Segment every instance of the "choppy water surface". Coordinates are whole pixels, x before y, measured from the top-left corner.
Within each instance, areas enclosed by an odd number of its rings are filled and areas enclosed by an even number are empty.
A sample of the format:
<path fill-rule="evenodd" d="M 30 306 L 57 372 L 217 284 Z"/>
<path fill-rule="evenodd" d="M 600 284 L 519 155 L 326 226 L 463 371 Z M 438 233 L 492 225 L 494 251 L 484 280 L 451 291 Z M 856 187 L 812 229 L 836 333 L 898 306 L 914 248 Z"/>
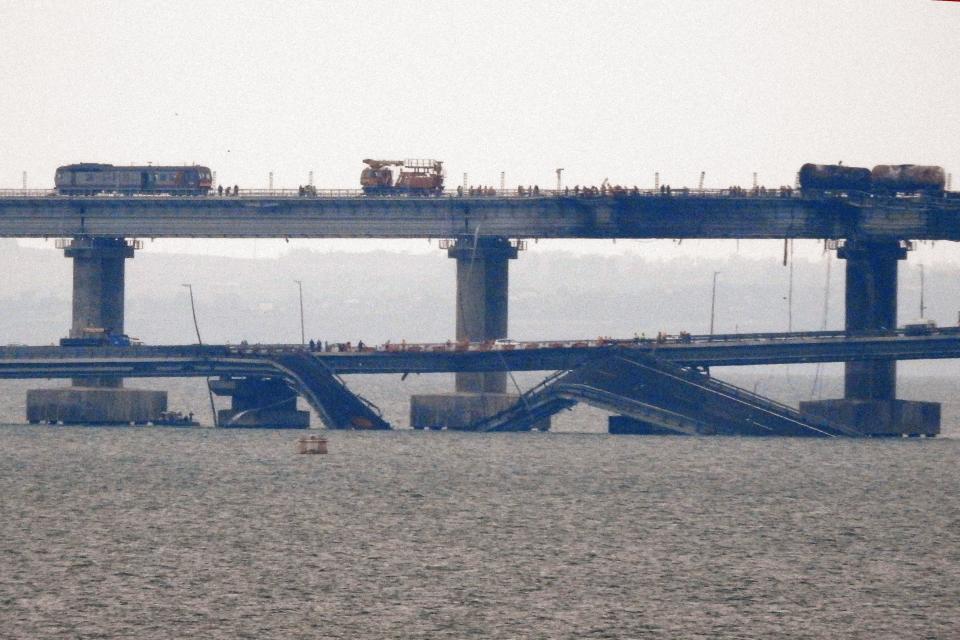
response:
<path fill-rule="evenodd" d="M 804 638 L 955 638 L 960 624 L 960 508 L 957 503 L 959 440 L 830 441 L 635 437 L 582 434 L 331 433 L 328 456 L 294 456 L 295 432 L 0 426 L 0 637 L 7 638 L 589 638 Z"/>

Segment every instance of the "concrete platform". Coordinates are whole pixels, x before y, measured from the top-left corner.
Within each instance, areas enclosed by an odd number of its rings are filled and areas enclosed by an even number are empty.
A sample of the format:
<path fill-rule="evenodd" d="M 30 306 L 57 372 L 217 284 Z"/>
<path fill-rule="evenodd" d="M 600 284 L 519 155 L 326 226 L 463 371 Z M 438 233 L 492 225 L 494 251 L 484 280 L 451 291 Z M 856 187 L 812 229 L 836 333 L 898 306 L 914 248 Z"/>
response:
<path fill-rule="evenodd" d="M 96 424 L 143 424 L 156 421 L 167 408 L 167 392 L 163 391 L 116 388 L 86 387 L 67 387 L 69 388 L 37 389 L 27 391 L 26 411 L 28 423 Z"/>
<path fill-rule="evenodd" d="M 484 393 L 453 392 L 449 393 L 416 395 L 411 397 L 410 425 L 416 429 L 441 429 L 462 430 L 480 419 L 491 416 L 512 406 L 517 402 L 519 395 L 503 393 Z M 550 420 L 546 419 L 534 425 L 536 429 L 544 431 L 550 428 Z"/>
<path fill-rule="evenodd" d="M 872 437 L 933 436 L 940 434 L 941 403 L 900 400 L 874 400 L 834 399 L 830 400 L 799 402 L 800 412 L 820 416 L 832 421 L 840 422 L 855 428 Z"/>

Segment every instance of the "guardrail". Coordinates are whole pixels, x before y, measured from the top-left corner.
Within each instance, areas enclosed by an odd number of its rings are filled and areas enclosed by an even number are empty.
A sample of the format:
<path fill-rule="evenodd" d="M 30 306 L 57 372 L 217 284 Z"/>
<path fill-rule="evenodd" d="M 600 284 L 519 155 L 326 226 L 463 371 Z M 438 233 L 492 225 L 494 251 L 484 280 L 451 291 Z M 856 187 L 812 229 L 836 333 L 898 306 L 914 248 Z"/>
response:
<path fill-rule="evenodd" d="M 593 187 L 533 190 L 525 187 L 513 189 L 449 189 L 436 194 L 423 195 L 409 193 L 367 194 L 361 189 L 318 189 L 302 192 L 298 189 L 239 189 L 238 194 L 231 188 L 221 195 L 215 189 L 201 196 L 186 190 L 182 194 L 174 190 L 152 193 L 133 193 L 107 192 L 83 195 L 61 194 L 55 189 L 0 189 L 0 198 L 38 198 L 103 199 L 107 198 L 128 199 L 184 198 L 249 199 L 299 199 L 306 200 L 356 198 L 389 200 L 394 199 L 454 198 L 461 199 L 508 199 L 565 198 L 590 199 L 669 198 L 754 198 L 761 199 L 804 198 L 799 189 L 761 187 L 754 189 L 730 188 L 717 189 L 713 188 L 695 189 L 685 187 L 662 192 L 659 188 L 615 187 L 597 190 Z M 942 196 L 915 194 L 896 196 L 862 193 L 817 194 L 806 199 L 855 201 L 878 200 L 905 200 L 931 202 L 946 199 L 960 199 L 960 192 L 944 192 Z"/>
<path fill-rule="evenodd" d="M 451 341 L 432 343 L 389 342 L 376 345 L 329 342 L 321 345 L 274 343 L 169 346 L 157 345 L 66 347 L 55 346 L 0 345 L 0 358 L 26 356 L 42 358 L 79 357 L 87 356 L 98 358 L 127 355 L 166 357 L 216 357 L 274 355 L 289 353 L 341 354 L 346 355 L 404 353 L 461 353 L 527 351 L 549 349 L 591 349 L 625 347 L 642 347 L 655 350 L 659 346 L 677 346 L 722 343 L 726 344 L 798 341 L 804 340 L 813 341 L 915 337 L 920 338 L 960 335 L 960 327 L 940 327 L 920 334 L 901 327 L 897 331 L 875 332 L 815 331 L 808 332 L 695 335 L 687 334 L 664 334 L 651 338 L 640 336 L 629 338 L 599 337 L 595 339 L 569 339 L 538 341 L 522 341 L 504 340 L 479 342 Z"/>

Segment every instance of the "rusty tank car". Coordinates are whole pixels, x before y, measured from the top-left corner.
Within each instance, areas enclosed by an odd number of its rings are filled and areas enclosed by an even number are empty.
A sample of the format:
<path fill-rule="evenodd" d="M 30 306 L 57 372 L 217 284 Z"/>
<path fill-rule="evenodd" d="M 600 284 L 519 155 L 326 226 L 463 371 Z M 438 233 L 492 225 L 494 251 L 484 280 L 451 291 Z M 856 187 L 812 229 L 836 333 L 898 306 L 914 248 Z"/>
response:
<path fill-rule="evenodd" d="M 938 195 L 943 194 L 946 182 L 944 168 L 937 166 L 931 166 L 907 164 L 905 165 L 876 165 L 871 172 L 871 177 L 873 192 L 880 194 L 893 194 L 900 193 L 905 194 L 922 193 L 932 195 Z"/>
<path fill-rule="evenodd" d="M 865 168 L 840 165 L 828 165 L 807 163 L 801 167 L 799 176 L 801 189 L 806 193 L 818 193 L 827 192 L 844 193 L 854 191 L 869 192 L 871 188 L 871 173 L 869 169 Z"/>

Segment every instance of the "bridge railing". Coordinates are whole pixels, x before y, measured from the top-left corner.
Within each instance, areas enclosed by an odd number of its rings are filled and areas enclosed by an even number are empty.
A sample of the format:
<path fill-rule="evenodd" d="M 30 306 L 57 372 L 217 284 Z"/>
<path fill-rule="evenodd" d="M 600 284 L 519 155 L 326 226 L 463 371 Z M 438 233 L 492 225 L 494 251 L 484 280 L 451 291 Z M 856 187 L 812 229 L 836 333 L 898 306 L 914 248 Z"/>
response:
<path fill-rule="evenodd" d="M 668 190 L 621 186 L 594 190 L 594 186 L 583 188 L 577 186 L 558 189 L 539 189 L 535 192 L 527 187 L 504 189 L 448 189 L 437 194 L 426 195 L 398 193 L 378 194 L 367 194 L 361 189 L 315 189 L 303 192 L 299 189 L 240 189 L 236 193 L 232 187 L 221 195 L 216 189 L 200 196 L 190 190 L 135 193 L 105 192 L 96 194 L 74 195 L 61 194 L 55 189 L 0 189 L 0 198 L 115 198 L 182 198 L 298 199 L 307 200 L 357 198 L 372 199 L 423 198 L 474 199 L 503 199 L 570 198 L 588 200 L 592 199 L 667 198 L 705 198 L 712 199 L 735 198 L 779 199 L 804 197 L 800 190 L 788 187 L 746 189 L 740 188 L 691 188 L 685 187 Z M 865 193 L 819 194 L 816 199 L 855 201 L 880 199 L 937 201 L 960 198 L 959 192 L 945 192 L 940 196 L 914 194 L 891 196 Z"/>
<path fill-rule="evenodd" d="M 302 192 L 298 189 L 283 188 L 275 189 L 239 189 L 236 193 L 232 188 L 221 194 L 215 189 L 204 195 L 198 195 L 189 190 L 167 190 L 154 192 L 130 193 L 104 191 L 96 194 L 61 194 L 55 189 L 0 189 L 0 197 L 13 197 L 34 198 L 39 197 L 102 198 L 155 198 L 188 197 L 215 198 L 312 199 L 372 198 L 379 199 L 402 198 L 463 198 L 496 199 L 535 198 L 580 198 L 679 197 L 718 198 L 725 197 L 746 197 L 773 198 L 799 196 L 799 191 L 783 191 L 776 189 L 741 190 L 733 189 L 700 189 L 680 188 L 665 192 L 651 188 L 620 187 L 593 191 L 593 188 L 540 189 L 536 192 L 525 188 L 478 190 L 447 189 L 438 194 L 426 195 L 398 193 L 378 194 L 367 194 L 361 189 L 315 189 L 309 192 Z"/>

